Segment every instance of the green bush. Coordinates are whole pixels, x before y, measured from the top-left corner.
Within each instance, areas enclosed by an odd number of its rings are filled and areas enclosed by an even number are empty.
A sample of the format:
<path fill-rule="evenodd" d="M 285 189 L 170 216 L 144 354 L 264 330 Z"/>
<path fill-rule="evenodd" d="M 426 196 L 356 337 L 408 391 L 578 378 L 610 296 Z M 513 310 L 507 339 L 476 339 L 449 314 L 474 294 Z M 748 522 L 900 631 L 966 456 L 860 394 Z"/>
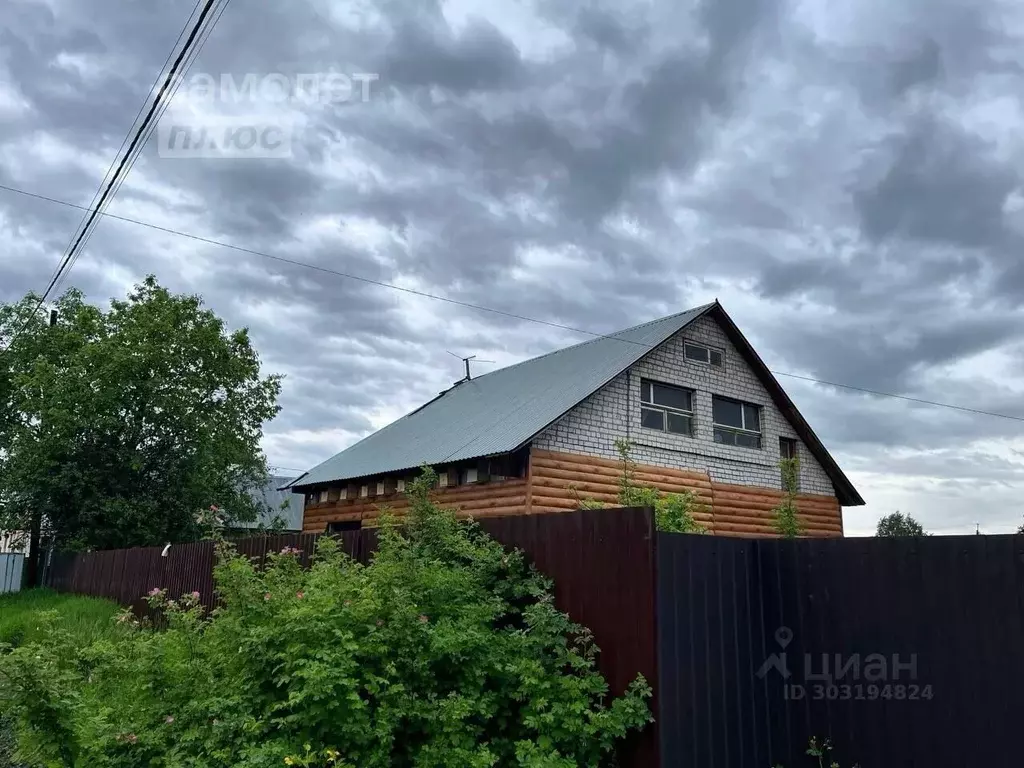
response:
<path fill-rule="evenodd" d="M 840 764 L 832 758 L 832 752 L 833 750 L 831 740 L 827 738 L 820 743 L 814 736 L 809 740 L 809 744 L 806 753 L 810 757 L 814 758 L 819 768 L 841 768 Z M 854 764 L 852 768 L 860 768 L 858 764 Z M 776 765 L 775 768 L 784 768 L 780 765 Z"/>
<path fill-rule="evenodd" d="M 805 529 L 798 516 L 798 511 L 796 501 L 800 465 L 797 458 L 782 459 L 779 464 L 782 476 L 782 484 L 785 495 L 782 501 L 772 510 L 773 518 L 773 527 L 776 533 L 785 538 L 796 538 L 802 536 Z"/>
<path fill-rule="evenodd" d="M 46 645 L 22 646 L 0 660 L 0 686 L 17 718 L 22 751 L 38 765 L 194 768 L 285 766 L 434 767 L 520 766 L 563 768 L 611 764 L 616 740 L 649 722 L 647 683 L 639 677 L 622 697 L 609 701 L 606 681 L 594 670 L 596 649 L 589 633 L 554 608 L 549 583 L 527 566 L 521 554 L 507 552 L 475 527 L 432 505 L 426 496 L 433 479 L 429 474 L 413 485 L 411 512 L 403 527 L 385 519 L 375 560 L 365 567 L 344 556 L 330 538 L 321 538 L 312 568 L 303 570 L 294 551 L 282 551 L 261 571 L 222 542 L 214 579 L 223 606 L 204 619 L 197 594 L 171 602 L 161 591 L 150 596 L 161 630 L 123 615 L 114 634 L 83 647 L 59 629 Z"/>
<path fill-rule="evenodd" d="M 677 533 L 690 533 L 705 534 L 708 530 L 696 522 L 693 514 L 698 507 L 697 495 L 690 491 L 678 493 L 663 493 L 654 487 L 638 485 L 635 478 L 636 470 L 636 463 L 632 458 L 632 445 L 628 440 L 616 440 L 615 445 L 623 463 L 623 469 L 619 482 L 618 503 L 628 507 L 649 507 L 654 509 L 656 526 L 658 530 Z"/>

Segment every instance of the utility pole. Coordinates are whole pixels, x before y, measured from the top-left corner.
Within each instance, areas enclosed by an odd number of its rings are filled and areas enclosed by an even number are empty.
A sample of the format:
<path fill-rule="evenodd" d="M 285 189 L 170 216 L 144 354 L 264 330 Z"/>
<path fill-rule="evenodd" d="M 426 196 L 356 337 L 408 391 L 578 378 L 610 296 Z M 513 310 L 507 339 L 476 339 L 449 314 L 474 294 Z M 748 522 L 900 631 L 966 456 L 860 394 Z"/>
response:
<path fill-rule="evenodd" d="M 29 550 L 27 555 L 26 572 L 27 587 L 32 588 L 41 586 L 40 570 L 41 554 L 41 541 L 42 511 L 35 507 L 31 512 L 29 536 Z M 49 328 L 53 328 L 57 325 L 58 313 L 57 309 L 51 309 L 49 317 Z"/>

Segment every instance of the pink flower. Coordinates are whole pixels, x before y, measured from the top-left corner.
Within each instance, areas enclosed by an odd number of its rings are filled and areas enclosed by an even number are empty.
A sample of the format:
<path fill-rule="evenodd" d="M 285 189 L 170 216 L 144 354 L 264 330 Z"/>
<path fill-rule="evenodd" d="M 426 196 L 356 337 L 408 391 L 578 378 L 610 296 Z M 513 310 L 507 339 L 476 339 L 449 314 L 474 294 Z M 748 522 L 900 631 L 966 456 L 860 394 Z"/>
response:
<path fill-rule="evenodd" d="M 271 598 L 271 593 L 268 592 L 264 594 L 264 599 L 265 601 L 269 601 Z"/>
<path fill-rule="evenodd" d="M 161 589 L 156 587 L 155 587 L 147 593 L 149 597 L 153 597 L 157 596 L 161 593 Z"/>
<path fill-rule="evenodd" d="M 425 615 L 420 614 L 422 615 L 419 616 L 419 621 L 422 623 L 427 623 L 429 622 L 429 618 Z"/>
<path fill-rule="evenodd" d="M 220 508 L 215 505 L 212 505 L 209 507 L 210 511 L 215 512 L 215 513 L 220 511 Z"/>
<path fill-rule="evenodd" d="M 304 596 L 304 592 L 300 591 L 296 593 L 296 597 L 301 600 Z"/>

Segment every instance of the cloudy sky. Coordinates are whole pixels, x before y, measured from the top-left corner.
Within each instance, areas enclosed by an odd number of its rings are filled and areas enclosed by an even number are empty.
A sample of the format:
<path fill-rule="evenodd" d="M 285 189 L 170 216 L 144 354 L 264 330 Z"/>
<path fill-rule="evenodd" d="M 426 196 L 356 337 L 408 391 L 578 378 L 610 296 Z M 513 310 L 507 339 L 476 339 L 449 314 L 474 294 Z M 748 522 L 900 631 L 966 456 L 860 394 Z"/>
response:
<path fill-rule="evenodd" d="M 719 298 L 774 370 L 1024 417 L 1024 127 L 1021 50 L 1024 6 L 1010 0 L 858 0 L 838 6 L 821 0 L 417 0 L 233 0 L 190 73 L 224 82 L 325 83 L 323 90 L 232 100 L 222 87 L 210 96 L 188 80 L 163 120 L 169 126 L 248 124 L 290 132 L 290 157 L 170 157 L 156 135 L 109 208 L 111 213 L 416 290 L 597 332 L 607 332 Z M 585 338 L 578 334 L 403 293 L 109 219 L 101 222 L 70 280 L 101 303 L 150 272 L 174 290 L 198 292 L 232 324 L 249 326 L 269 372 L 286 373 L 281 415 L 267 430 L 265 446 L 272 465 L 303 470 L 424 401 L 459 378 L 461 365 L 447 350 L 508 364 Z M 0 0 L 0 183 L 87 206 L 191 10 L 193 1 Z M 848 532 L 868 532 L 880 515 L 900 508 L 937 532 L 1009 532 L 1024 520 L 1024 423 L 908 403 L 785 378 L 783 384 L 869 503 L 847 511 Z M 0 190 L 0 302 L 43 289 L 82 212 Z M 337 77 L 363 74 L 369 78 L 345 99 Z"/>

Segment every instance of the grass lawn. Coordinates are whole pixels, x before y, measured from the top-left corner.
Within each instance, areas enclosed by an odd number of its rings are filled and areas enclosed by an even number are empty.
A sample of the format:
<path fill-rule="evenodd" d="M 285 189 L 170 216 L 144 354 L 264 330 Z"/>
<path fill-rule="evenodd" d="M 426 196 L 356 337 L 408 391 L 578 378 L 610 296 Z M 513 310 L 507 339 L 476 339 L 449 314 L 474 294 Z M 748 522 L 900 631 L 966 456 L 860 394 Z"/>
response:
<path fill-rule="evenodd" d="M 58 626 L 66 629 L 81 639 L 84 645 L 113 628 L 113 619 L 120 609 L 117 604 L 102 599 L 57 593 L 47 589 L 35 589 L 12 594 L 0 595 L 0 643 L 19 644 L 45 640 L 45 631 L 39 620 L 41 613 L 52 611 L 56 613 Z"/>

